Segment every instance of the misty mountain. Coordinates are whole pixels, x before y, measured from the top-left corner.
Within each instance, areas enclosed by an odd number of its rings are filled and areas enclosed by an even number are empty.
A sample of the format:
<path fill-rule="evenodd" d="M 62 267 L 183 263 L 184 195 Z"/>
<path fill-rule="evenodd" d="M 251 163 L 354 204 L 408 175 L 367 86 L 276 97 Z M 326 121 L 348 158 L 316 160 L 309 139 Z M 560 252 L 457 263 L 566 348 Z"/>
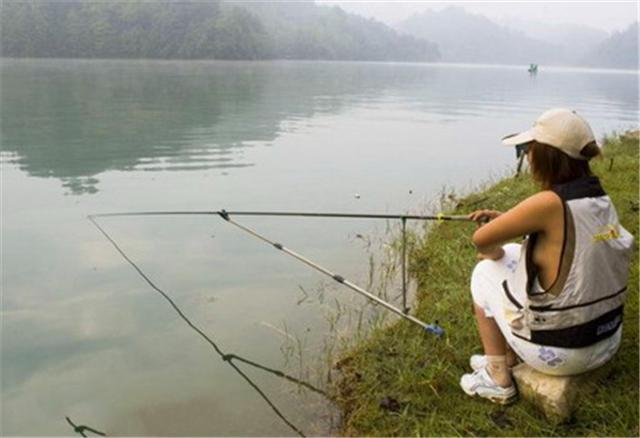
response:
<path fill-rule="evenodd" d="M 440 11 L 429 11 L 414 15 L 399 23 L 395 26 L 398 30 L 420 38 L 424 38 L 437 44 L 439 48 L 443 61 L 456 62 L 522 64 L 538 63 L 543 64 L 560 64 L 565 63 L 565 50 L 561 44 L 554 44 L 529 37 L 523 33 L 498 24 L 481 15 L 472 14 L 459 7 L 452 6 Z"/>
<path fill-rule="evenodd" d="M 298 59 L 404 61 L 433 61 L 439 58 L 437 47 L 432 43 L 406 35 L 402 35 L 382 23 L 344 12 L 338 7 L 320 6 L 309 0 L 292 3 L 225 1 L 158 1 L 98 2 L 87 0 L 40 1 L 36 0 L 3 0 L 2 5 L 0 47 L 3 56 L 17 57 L 120 58 L 204 59 Z"/>
<path fill-rule="evenodd" d="M 600 44 L 610 36 L 606 31 L 588 26 L 568 23 L 562 24 L 548 23 L 537 21 L 533 21 L 517 17 L 510 17 L 500 21 L 500 24 L 523 33 L 530 38 L 546 42 L 555 45 L 561 45 L 564 52 L 563 56 L 567 64 L 580 63 L 585 55 L 596 46 Z"/>
<path fill-rule="evenodd" d="M 639 69 L 639 45 L 638 40 L 640 31 L 638 22 L 631 24 L 626 30 L 619 32 L 615 32 L 607 39 L 595 47 L 582 58 L 582 64 L 586 65 L 616 68 L 620 68 Z"/>

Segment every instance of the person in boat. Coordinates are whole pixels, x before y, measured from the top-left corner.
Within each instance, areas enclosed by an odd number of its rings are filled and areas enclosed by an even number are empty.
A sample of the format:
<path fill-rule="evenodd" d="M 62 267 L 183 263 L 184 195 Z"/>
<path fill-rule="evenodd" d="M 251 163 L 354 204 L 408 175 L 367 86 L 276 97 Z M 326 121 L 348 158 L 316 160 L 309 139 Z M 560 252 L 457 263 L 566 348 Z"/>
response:
<path fill-rule="evenodd" d="M 620 345 L 624 302 L 634 237 L 620 225 L 615 208 L 589 165 L 589 160 L 601 154 L 590 126 L 581 116 L 567 109 L 553 109 L 543 113 L 530 130 L 503 138 L 503 144 L 519 147 L 526 155 L 533 179 L 541 186 L 541 190 L 504 213 L 492 210 L 477 210 L 468 216 L 479 225 L 472 238 L 480 259 L 471 276 L 471 289 L 477 324 L 485 355 L 473 355 L 469 361 L 473 372 L 462 376 L 460 384 L 464 392 L 504 404 L 513 401 L 517 394 L 510 371 L 518 358 L 540 372 L 552 375 L 575 375 L 597 368 L 612 358 Z M 508 242 L 526 235 L 522 244 Z"/>

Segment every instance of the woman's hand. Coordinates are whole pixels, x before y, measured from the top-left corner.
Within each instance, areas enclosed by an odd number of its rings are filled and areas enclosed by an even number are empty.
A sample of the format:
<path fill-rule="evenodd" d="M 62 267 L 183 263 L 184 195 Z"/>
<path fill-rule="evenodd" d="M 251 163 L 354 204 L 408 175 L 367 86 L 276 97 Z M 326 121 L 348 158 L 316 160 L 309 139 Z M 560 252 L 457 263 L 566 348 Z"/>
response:
<path fill-rule="evenodd" d="M 477 210 L 469 214 L 467 217 L 471 220 L 475 221 L 479 227 L 496 218 L 503 214 L 502 212 L 495 210 L 481 209 L 483 210 Z M 478 251 L 476 258 L 479 260 L 500 260 L 504 255 L 504 249 L 500 246 L 494 246 L 484 251 Z"/>
<path fill-rule="evenodd" d="M 477 210 L 471 213 L 467 217 L 471 220 L 477 222 L 478 226 L 480 226 L 487 222 L 496 218 L 502 214 L 502 212 L 495 210 L 481 209 L 483 210 Z"/>

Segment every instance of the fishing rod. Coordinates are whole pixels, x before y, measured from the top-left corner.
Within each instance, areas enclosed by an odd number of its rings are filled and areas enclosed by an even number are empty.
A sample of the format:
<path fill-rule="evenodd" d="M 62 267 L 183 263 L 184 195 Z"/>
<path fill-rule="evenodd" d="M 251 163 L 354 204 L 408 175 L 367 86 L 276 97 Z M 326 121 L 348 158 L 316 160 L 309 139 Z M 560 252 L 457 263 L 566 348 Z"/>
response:
<path fill-rule="evenodd" d="M 444 333 L 443 329 L 435 324 L 428 324 L 409 314 L 409 309 L 406 305 L 407 282 L 406 269 L 406 220 L 412 220 L 435 221 L 439 222 L 448 221 L 473 221 L 464 215 L 413 215 L 329 213 L 303 212 L 259 211 L 227 211 L 223 209 L 218 211 L 151 211 L 106 213 L 89 215 L 89 220 L 99 217 L 154 216 L 189 215 L 217 215 L 244 231 L 284 252 L 333 279 L 339 283 L 370 299 L 406 319 L 420 326 L 426 331 L 440 336 Z M 281 244 L 272 241 L 253 230 L 231 219 L 230 215 L 239 216 L 261 216 L 294 217 L 348 218 L 363 219 L 400 219 L 402 223 L 402 257 L 401 261 L 403 298 L 403 311 L 368 291 L 358 286 L 339 275 L 334 273 L 303 256 L 285 247 Z"/>
<path fill-rule="evenodd" d="M 445 214 L 429 215 L 369 214 L 333 213 L 303 212 L 262 211 L 227 211 L 223 209 L 218 211 L 209 210 L 193 211 L 151 211 L 129 212 L 121 212 L 97 214 L 93 214 L 88 217 L 110 217 L 133 216 L 159 216 L 182 215 L 219 215 L 224 212 L 225 214 L 237 216 L 268 216 L 291 217 L 309 217 L 332 218 L 379 219 L 389 219 L 435 221 L 472 221 L 466 215 L 443 215 Z"/>

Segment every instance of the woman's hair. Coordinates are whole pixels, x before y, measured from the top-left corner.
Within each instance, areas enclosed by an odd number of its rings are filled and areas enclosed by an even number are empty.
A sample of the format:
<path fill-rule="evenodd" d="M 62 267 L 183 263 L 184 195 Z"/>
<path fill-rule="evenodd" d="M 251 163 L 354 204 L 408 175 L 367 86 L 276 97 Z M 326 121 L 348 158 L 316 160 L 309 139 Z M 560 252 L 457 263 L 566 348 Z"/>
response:
<path fill-rule="evenodd" d="M 581 151 L 581 155 L 585 157 L 585 160 L 575 159 L 556 148 L 539 142 L 533 141 L 527 145 L 530 151 L 530 165 L 533 178 L 542 185 L 543 189 L 551 189 L 554 185 L 568 182 L 580 177 L 593 175 L 589 165 L 589 160 L 600 155 L 600 149 L 595 142 L 587 144 Z"/>

